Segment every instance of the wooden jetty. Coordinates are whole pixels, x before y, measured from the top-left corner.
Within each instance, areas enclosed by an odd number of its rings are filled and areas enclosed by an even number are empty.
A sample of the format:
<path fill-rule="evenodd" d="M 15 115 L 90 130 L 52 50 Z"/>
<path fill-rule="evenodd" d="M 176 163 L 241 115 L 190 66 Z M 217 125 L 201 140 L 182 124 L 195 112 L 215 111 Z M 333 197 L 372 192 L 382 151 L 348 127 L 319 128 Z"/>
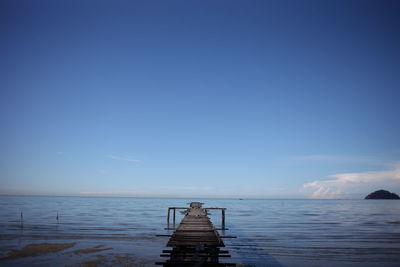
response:
<path fill-rule="evenodd" d="M 219 249 L 225 246 L 223 240 L 224 236 L 220 236 L 218 232 L 209 219 L 207 210 L 213 209 L 217 209 L 221 210 L 222 216 L 222 230 L 226 230 L 225 225 L 225 208 L 202 208 L 203 203 L 197 202 L 191 202 L 189 208 L 179 207 L 172 207 L 168 208 L 168 214 L 167 218 L 168 226 L 167 230 L 176 229 L 169 227 L 170 215 L 170 211 L 173 210 L 173 221 L 175 226 L 176 209 L 185 209 L 185 215 L 181 222 L 172 235 L 163 235 L 171 237 L 165 246 L 173 249 L 164 250 L 161 256 L 170 258 L 164 262 L 156 262 L 157 265 L 170 266 L 236 266 L 236 264 L 230 263 L 223 263 L 218 260 L 223 257 L 230 257 L 229 251 Z"/>

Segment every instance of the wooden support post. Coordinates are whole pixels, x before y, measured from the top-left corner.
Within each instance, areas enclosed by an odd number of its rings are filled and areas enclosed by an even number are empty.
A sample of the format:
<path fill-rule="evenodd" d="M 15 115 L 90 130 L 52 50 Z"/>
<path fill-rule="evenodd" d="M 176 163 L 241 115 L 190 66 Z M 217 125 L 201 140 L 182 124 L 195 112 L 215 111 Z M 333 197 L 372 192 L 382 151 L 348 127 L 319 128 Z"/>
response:
<path fill-rule="evenodd" d="M 176 208 L 174 208 L 173 211 L 173 223 L 175 226 L 176 216 Z"/>
<path fill-rule="evenodd" d="M 222 215 L 222 228 L 225 229 L 225 209 L 221 209 Z"/>
<path fill-rule="evenodd" d="M 167 218 L 167 222 L 169 226 L 170 218 L 170 208 L 168 208 Z"/>

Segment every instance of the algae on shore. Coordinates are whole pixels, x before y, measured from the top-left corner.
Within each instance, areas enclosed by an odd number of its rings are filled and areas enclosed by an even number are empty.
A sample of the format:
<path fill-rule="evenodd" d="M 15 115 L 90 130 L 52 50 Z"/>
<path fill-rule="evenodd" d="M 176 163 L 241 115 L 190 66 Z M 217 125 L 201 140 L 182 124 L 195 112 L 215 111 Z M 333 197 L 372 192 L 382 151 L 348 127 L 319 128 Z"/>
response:
<path fill-rule="evenodd" d="M 74 253 L 86 253 L 84 254 L 89 253 L 99 252 L 101 251 L 110 250 L 113 248 L 104 248 L 104 246 L 103 245 L 99 245 L 97 246 L 96 246 L 92 248 L 79 249 L 77 250 L 71 251 Z"/>
<path fill-rule="evenodd" d="M 54 252 L 56 252 L 70 248 L 76 245 L 76 243 L 43 243 L 39 244 L 33 244 L 27 245 L 20 250 L 16 250 L 12 251 L 10 255 L 7 257 L 1 259 L 3 260 L 8 259 L 12 259 L 24 257 L 38 256 L 44 254 Z"/>
<path fill-rule="evenodd" d="M 84 267 L 96 267 L 100 265 L 103 265 L 106 261 L 106 257 L 102 256 L 97 256 L 97 258 L 92 260 L 81 262 L 81 265 Z"/>

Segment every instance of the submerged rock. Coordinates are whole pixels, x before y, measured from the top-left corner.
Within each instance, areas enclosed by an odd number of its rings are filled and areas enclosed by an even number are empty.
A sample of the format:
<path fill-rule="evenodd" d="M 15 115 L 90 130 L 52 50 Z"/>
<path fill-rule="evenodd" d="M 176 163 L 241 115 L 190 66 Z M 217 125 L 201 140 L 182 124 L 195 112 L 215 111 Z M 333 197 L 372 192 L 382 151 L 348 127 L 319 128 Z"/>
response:
<path fill-rule="evenodd" d="M 400 198 L 397 194 L 389 192 L 390 191 L 383 190 L 379 190 L 372 193 L 371 193 L 364 198 L 367 199 L 400 199 Z"/>

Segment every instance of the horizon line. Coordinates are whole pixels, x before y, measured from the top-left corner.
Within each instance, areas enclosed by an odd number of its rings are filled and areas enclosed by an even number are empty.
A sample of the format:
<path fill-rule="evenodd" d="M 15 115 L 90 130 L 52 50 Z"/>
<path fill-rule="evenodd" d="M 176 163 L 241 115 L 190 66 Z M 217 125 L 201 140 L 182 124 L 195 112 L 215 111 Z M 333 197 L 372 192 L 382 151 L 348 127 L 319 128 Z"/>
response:
<path fill-rule="evenodd" d="M 97 198 L 151 198 L 174 199 L 185 199 L 190 198 L 197 199 L 195 198 L 202 199 L 227 199 L 250 200 L 279 200 L 277 199 L 286 200 L 352 200 L 365 199 L 363 198 L 322 198 L 302 197 L 304 198 L 298 197 L 292 197 L 294 198 L 288 197 L 241 197 L 225 196 L 227 197 L 222 196 L 218 197 L 219 196 L 210 197 L 212 196 L 140 196 L 106 195 L 89 195 L 67 194 L 59 194 L 61 195 L 53 194 L 18 194 L 0 193 L 0 196 L 4 196 L 27 197 L 74 197 Z"/>

